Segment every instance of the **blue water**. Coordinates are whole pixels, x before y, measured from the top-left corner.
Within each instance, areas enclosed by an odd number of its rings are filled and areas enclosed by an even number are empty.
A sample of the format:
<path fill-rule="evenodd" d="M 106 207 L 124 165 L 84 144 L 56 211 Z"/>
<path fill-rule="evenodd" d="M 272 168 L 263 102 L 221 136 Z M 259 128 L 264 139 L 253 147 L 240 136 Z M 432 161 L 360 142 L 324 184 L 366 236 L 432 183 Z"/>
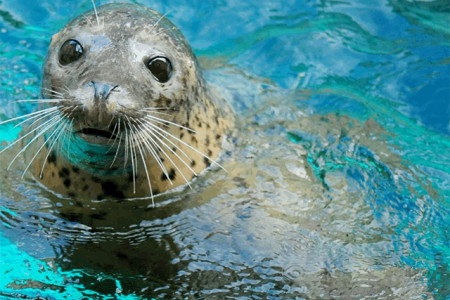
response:
<path fill-rule="evenodd" d="M 49 299 L 99 299 L 202 298 L 263 299 L 372 298 L 403 299 L 425 298 L 448 299 L 450 292 L 450 150 L 450 5 L 448 1 L 381 0 L 315 1 L 190 1 L 127 1 L 145 5 L 163 13 L 181 29 L 196 53 L 210 83 L 216 87 L 232 106 L 236 114 L 236 127 L 230 150 L 221 163 L 229 173 L 214 170 L 200 177 L 192 190 L 179 191 L 162 196 L 156 209 L 148 212 L 145 203 L 109 204 L 116 217 L 105 220 L 70 220 L 60 214 L 61 207 L 73 204 L 50 193 L 22 173 L 26 164 L 19 162 L 7 171 L 5 167 L 14 155 L 5 151 L 0 157 L 0 299 L 45 297 Z M 42 65 L 50 39 L 67 21 L 92 7 L 91 1 L 27 1 L 0 0 L 0 120 L 31 112 L 36 107 L 13 100 L 38 98 Z M 10 125 L 0 125 L 0 141 L 15 140 L 21 129 Z M 87 216 L 105 203 L 93 203 L 81 213 Z M 96 1 L 97 5 L 115 1 Z"/>

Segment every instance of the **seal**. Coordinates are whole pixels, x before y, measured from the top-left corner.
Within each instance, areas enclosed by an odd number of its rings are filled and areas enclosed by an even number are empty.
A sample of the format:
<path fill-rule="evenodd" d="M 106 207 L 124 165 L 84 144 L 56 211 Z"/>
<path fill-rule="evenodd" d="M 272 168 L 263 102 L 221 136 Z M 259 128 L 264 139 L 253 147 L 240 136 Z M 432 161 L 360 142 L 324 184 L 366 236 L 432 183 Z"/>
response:
<path fill-rule="evenodd" d="M 151 9 L 135 4 L 108 4 L 83 14 L 71 21 L 58 33 L 53 36 L 44 65 L 41 91 L 42 99 L 36 100 L 39 104 L 39 110 L 22 117 L 33 125 L 31 130 L 21 138 L 29 137 L 28 142 L 20 152 L 24 152 L 32 144 L 39 145 L 31 154 L 27 168 L 48 188 L 61 195 L 81 199 L 114 199 L 150 197 L 181 185 L 187 184 L 201 172 L 215 162 L 222 148 L 222 141 L 232 126 L 233 114 L 226 103 L 204 80 L 196 58 L 183 35 L 168 19 Z"/>

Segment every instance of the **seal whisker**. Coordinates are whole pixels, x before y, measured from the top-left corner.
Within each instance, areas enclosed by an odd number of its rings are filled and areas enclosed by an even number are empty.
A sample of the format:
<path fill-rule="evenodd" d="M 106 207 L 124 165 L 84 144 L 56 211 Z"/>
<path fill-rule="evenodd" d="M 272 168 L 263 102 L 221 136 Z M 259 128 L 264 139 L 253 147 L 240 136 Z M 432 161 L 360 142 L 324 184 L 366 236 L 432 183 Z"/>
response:
<path fill-rule="evenodd" d="M 135 132 L 134 131 L 131 126 L 132 126 L 131 122 L 129 125 L 130 135 L 130 147 L 132 162 L 132 166 L 134 163 L 134 173 L 136 177 L 138 173 L 138 169 L 137 171 L 138 166 L 136 160 L 136 146 L 134 146 L 138 143 Z"/>
<path fill-rule="evenodd" d="M 112 116 L 111 117 L 111 118 L 107 126 L 107 128 L 110 128 L 113 121 L 114 121 L 115 117 L 114 115 Z M 114 133 L 115 130 L 117 126 L 117 123 L 116 123 L 114 128 L 113 129 L 112 133 Z"/>
<path fill-rule="evenodd" d="M 12 102 L 19 103 L 24 103 L 28 102 L 33 103 L 59 103 L 64 100 L 68 100 L 67 99 L 59 98 L 47 98 L 49 99 L 43 98 L 45 99 L 32 99 L 16 100 Z"/>
<path fill-rule="evenodd" d="M 129 153 L 128 155 L 129 150 L 128 137 L 129 139 L 128 135 L 128 131 L 126 127 L 127 126 L 124 126 L 125 134 L 125 147 L 124 164 L 124 169 L 125 169 L 128 163 L 128 157 Z"/>
<path fill-rule="evenodd" d="M 119 141 L 118 146 L 117 144 L 117 149 L 114 157 L 113 160 L 110 165 L 110 168 L 112 168 L 114 164 L 117 159 L 120 149 L 121 141 L 122 143 L 122 134 L 120 134 Z"/>
<path fill-rule="evenodd" d="M 57 132 L 59 137 L 62 131 L 67 125 L 65 122 L 61 122 L 59 125 L 54 128 L 53 129 L 49 137 L 45 138 L 45 140 L 36 152 L 24 170 L 21 178 L 23 179 L 26 173 L 31 165 L 38 155 L 42 151 L 45 146 L 53 137 Z"/>
<path fill-rule="evenodd" d="M 63 135 L 63 143 L 67 139 L 69 131 L 67 129 L 68 127 L 72 127 L 72 125 L 73 121 L 67 121 L 70 117 L 74 111 L 75 107 L 72 107 L 72 111 L 69 114 L 65 112 L 66 111 L 70 109 L 70 107 L 66 108 L 68 109 L 65 109 L 63 114 L 61 115 L 62 119 L 62 124 L 64 124 L 64 127 L 59 130 L 59 132 L 55 138 L 51 141 L 50 146 L 47 150 L 47 153 L 44 160 L 42 164 L 41 172 L 40 172 L 39 176 L 41 179 L 43 175 L 43 171 L 46 164 L 46 162 L 57 141 L 60 139 L 61 135 Z M 70 139 L 69 137 L 68 144 L 68 149 L 69 161 L 70 159 Z M 42 144 L 44 145 L 48 142 L 46 141 Z"/>
<path fill-rule="evenodd" d="M 55 111 L 59 108 L 55 107 L 52 107 L 46 109 L 30 113 L 22 116 L 16 117 L 0 122 L 0 126 L 1 125 L 14 121 L 25 118 L 27 118 L 26 120 L 18 124 L 21 124 L 28 121 L 40 116 L 41 115 Z M 15 126 L 19 126 L 21 125 L 17 125 Z"/>
<path fill-rule="evenodd" d="M 146 176 L 147 181 L 149 189 L 152 202 L 152 206 L 153 208 L 155 207 L 154 198 L 153 192 L 151 184 L 151 180 L 149 174 L 146 162 L 144 156 L 143 151 L 138 142 L 137 146 L 138 145 L 139 152 L 142 160 L 142 162 Z"/>
<path fill-rule="evenodd" d="M 53 89 L 45 88 L 46 87 L 42 88 L 42 90 L 53 93 L 60 95 L 64 95 L 62 93 L 57 91 Z"/>
<path fill-rule="evenodd" d="M 40 124 L 45 126 L 38 134 L 29 141 L 27 143 L 16 155 L 12 160 L 8 166 L 7 169 L 8 171 L 12 165 L 15 161 L 22 153 L 26 151 L 31 144 L 39 138 L 46 132 L 55 125 L 59 123 L 62 119 L 61 115 L 56 115 L 56 116 L 42 124 Z M 35 130 L 31 131 L 34 132 L 34 131 Z"/>
<path fill-rule="evenodd" d="M 24 135 L 16 140 L 12 143 L 8 145 L 3 149 L 0 152 L 0 154 L 9 149 L 20 142 L 24 139 L 38 130 L 42 127 L 46 125 L 46 123 L 50 121 L 50 120 L 40 125 Z M 42 117 L 35 121 L 33 124 L 47 117 L 54 116 L 51 120 L 56 117 L 58 117 L 58 112 L 54 112 L 50 114 Z"/>
<path fill-rule="evenodd" d="M 114 146 L 118 138 L 119 138 L 119 142 L 118 143 L 116 152 L 113 160 L 110 166 L 111 169 L 113 166 L 118 156 L 119 150 L 120 152 L 120 147 L 122 139 L 122 133 L 120 133 L 120 128 L 121 120 L 119 117 L 118 119 L 117 126 L 118 124 L 117 131 L 117 135 L 113 130 L 113 135 L 114 133 L 116 137 L 112 145 L 108 151 L 109 152 Z"/>
<path fill-rule="evenodd" d="M 154 120 L 157 124 L 158 123 L 165 125 L 166 123 L 186 130 L 197 134 L 198 132 L 194 130 L 176 123 L 160 118 L 153 116 L 147 115 L 143 118 L 150 119 Z"/>
<path fill-rule="evenodd" d="M 173 116 L 170 114 L 156 111 L 146 111 L 149 113 L 155 114 L 169 116 Z"/>
<path fill-rule="evenodd" d="M 69 122 L 65 121 L 66 125 L 65 123 L 64 129 L 63 127 L 60 132 L 54 139 L 51 143 L 49 149 L 48 147 L 47 152 L 44 160 L 43 161 L 43 162 L 39 176 L 41 179 L 43 176 L 43 172 L 47 161 L 52 151 L 58 140 L 61 136 L 63 133 L 66 137 L 67 136 L 67 127 L 71 127 L 72 123 L 73 122 Z M 63 138 L 64 140 L 65 138 L 65 137 Z"/>
<path fill-rule="evenodd" d="M 63 85 L 62 88 L 62 90 L 66 93 L 71 94 L 71 90 L 70 89 L 67 85 Z"/>
<path fill-rule="evenodd" d="M 174 116 L 166 112 L 169 111 L 177 111 L 173 108 L 159 107 L 152 107 L 148 108 L 144 108 L 141 110 L 147 113 L 155 114 L 159 115 L 172 116 Z M 167 111 L 165 112 L 161 112 L 161 110 Z"/>
<path fill-rule="evenodd" d="M 36 119 L 29 125 L 27 126 L 32 127 L 33 127 L 33 125 L 44 119 L 56 114 L 59 114 L 59 112 L 60 111 L 57 110 L 53 111 L 43 112 L 43 113 L 39 115 L 33 116 L 27 119 L 20 122 L 13 127 L 19 127 L 25 123 L 26 123 L 34 119 Z"/>
<path fill-rule="evenodd" d="M 140 135 L 141 139 L 141 143 L 143 143 L 147 148 L 149 152 L 154 158 L 165 175 L 168 179 L 171 185 L 173 185 L 166 168 L 157 154 L 157 153 L 156 149 L 160 149 L 161 149 L 157 143 L 149 136 L 144 136 L 142 132 L 135 129 L 138 134 Z M 152 145 L 150 144 L 152 144 L 157 148 L 155 149 Z M 140 143 L 136 143 L 139 145 Z"/>
<path fill-rule="evenodd" d="M 29 125 L 27 126 L 31 127 L 38 122 L 53 115 L 60 113 L 61 112 L 57 111 L 63 107 L 56 107 L 59 108 L 53 111 L 45 111 L 45 112 L 42 110 L 38 112 L 42 112 L 43 113 L 29 118 L 20 122 L 14 126 L 15 128 L 20 126 L 27 122 L 32 121 L 30 120 L 37 119 L 34 121 Z"/>
<path fill-rule="evenodd" d="M 133 192 L 135 195 L 136 191 L 136 173 L 134 157 L 133 144 L 133 136 L 132 132 L 127 133 L 129 132 L 125 126 L 126 134 L 126 144 L 128 144 L 129 150 L 129 154 L 131 162 L 132 169 L 133 185 Z M 127 125 L 129 126 L 132 124 L 128 123 Z M 129 128 L 130 131 L 133 129 Z M 128 120 L 127 120 L 128 122 L 130 121 Z"/>
<path fill-rule="evenodd" d="M 0 154 L 9 149 L 23 140 L 30 135 L 34 133 L 47 124 L 56 118 L 61 118 L 58 111 L 55 111 L 48 113 L 43 116 L 40 117 L 31 124 L 31 126 L 40 121 L 46 118 L 50 118 L 52 119 L 48 120 L 42 124 L 41 124 L 13 142 L 0 151 Z M 62 110 L 66 110 L 69 108 L 65 108 Z M 43 132 L 41 130 L 41 132 L 39 134 Z M 32 141 L 35 140 L 34 138 Z M 28 147 L 28 146 L 29 145 L 25 146 Z"/>
<path fill-rule="evenodd" d="M 161 110 L 170 110 L 173 108 L 167 107 L 145 107 L 147 108 L 142 108 L 142 110 L 146 111 Z"/>
<path fill-rule="evenodd" d="M 63 140 L 62 143 L 60 143 L 60 147 L 62 147 L 61 145 L 64 145 L 64 143 L 67 143 L 67 154 L 70 161 L 71 159 L 71 151 L 70 153 L 71 139 L 70 132 L 68 131 L 64 131 L 64 134 L 62 140 Z M 70 128 L 72 128 L 73 120 L 70 119 L 71 116 L 77 107 L 76 106 L 72 106 L 72 109 L 69 114 L 65 113 L 64 114 L 63 116 L 65 120 L 64 121 L 67 122 L 68 122 Z M 66 120 L 70 120 L 70 122 L 66 121 Z"/>
<path fill-rule="evenodd" d="M 119 122 L 116 122 L 116 123 L 111 134 L 110 138 L 108 139 L 108 143 L 110 143 L 114 135 L 114 139 L 113 142 L 109 148 L 106 153 L 110 153 L 113 147 L 114 148 L 116 141 L 117 143 L 118 135 L 120 135 L 120 131 L 118 131 Z M 116 133 L 117 130 L 117 135 Z M 120 147 L 120 142 L 119 145 Z M 110 127 L 109 125 L 108 127 Z"/>
<path fill-rule="evenodd" d="M 161 21 L 163 18 L 167 16 L 170 12 L 170 10 L 168 11 L 157 20 L 158 21 L 154 23 L 156 24 L 153 24 L 152 28 L 156 27 Z"/>
<path fill-rule="evenodd" d="M 133 133 L 130 133 L 130 140 L 129 138 L 130 146 L 130 153 L 131 161 L 133 176 L 133 192 L 135 195 L 136 191 L 136 182 L 137 172 L 136 155 L 135 151 L 136 151 L 135 147 L 133 146 L 135 141 L 135 137 Z"/>
<path fill-rule="evenodd" d="M 99 19 L 96 6 L 94 0 L 91 0 L 94 10 L 97 22 L 97 25 L 101 26 L 100 25 Z"/>

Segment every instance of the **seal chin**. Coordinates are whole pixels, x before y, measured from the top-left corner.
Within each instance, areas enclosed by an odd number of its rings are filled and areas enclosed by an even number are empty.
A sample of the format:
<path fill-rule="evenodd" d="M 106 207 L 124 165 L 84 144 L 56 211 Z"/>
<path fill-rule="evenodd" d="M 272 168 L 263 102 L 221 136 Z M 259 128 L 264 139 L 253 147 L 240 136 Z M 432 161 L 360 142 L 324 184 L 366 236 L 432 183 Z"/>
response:
<path fill-rule="evenodd" d="M 104 145 L 109 143 L 115 140 L 117 138 L 116 137 L 113 133 L 109 131 L 101 130 L 94 128 L 84 128 L 74 133 L 76 134 L 84 140 L 89 143 L 94 144 Z"/>

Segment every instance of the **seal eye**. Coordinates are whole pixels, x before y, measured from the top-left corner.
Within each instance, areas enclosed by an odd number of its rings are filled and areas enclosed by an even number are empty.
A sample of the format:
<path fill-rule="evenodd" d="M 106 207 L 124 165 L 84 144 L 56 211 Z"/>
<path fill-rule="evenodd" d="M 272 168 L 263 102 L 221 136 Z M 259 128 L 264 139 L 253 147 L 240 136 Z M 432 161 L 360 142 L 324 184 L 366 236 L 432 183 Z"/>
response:
<path fill-rule="evenodd" d="M 162 83 L 163 83 L 167 82 L 170 78 L 173 70 L 171 62 L 166 58 L 164 57 L 155 57 L 147 62 L 146 65 L 147 67 L 151 72 L 155 78 L 157 80 Z"/>
<path fill-rule="evenodd" d="M 72 40 L 67 40 L 62 46 L 59 52 L 59 61 L 62 65 L 66 65 L 76 61 L 82 56 L 84 51 L 83 48 L 79 42 L 71 39 Z"/>

